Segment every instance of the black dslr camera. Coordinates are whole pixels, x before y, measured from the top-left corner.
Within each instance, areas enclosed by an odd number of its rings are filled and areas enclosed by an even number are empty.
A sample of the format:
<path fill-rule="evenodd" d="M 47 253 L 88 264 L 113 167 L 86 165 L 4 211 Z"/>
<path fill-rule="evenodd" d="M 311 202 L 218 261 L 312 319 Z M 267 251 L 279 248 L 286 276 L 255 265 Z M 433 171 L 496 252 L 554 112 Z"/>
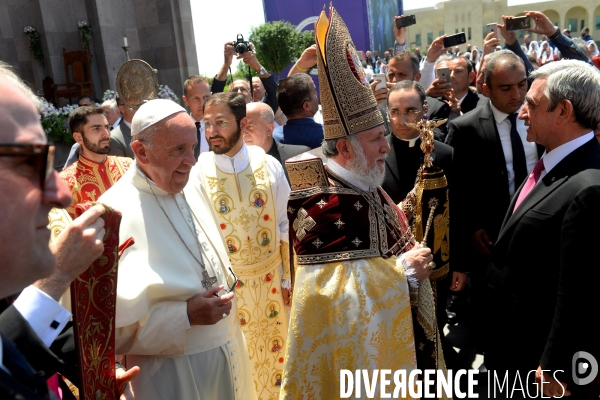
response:
<path fill-rule="evenodd" d="M 236 41 L 232 42 L 232 44 L 235 48 L 236 49 L 236 53 L 241 54 L 242 54 L 250 50 L 249 44 L 250 43 L 246 41 L 245 42 L 242 34 L 238 34 L 237 37 Z"/>

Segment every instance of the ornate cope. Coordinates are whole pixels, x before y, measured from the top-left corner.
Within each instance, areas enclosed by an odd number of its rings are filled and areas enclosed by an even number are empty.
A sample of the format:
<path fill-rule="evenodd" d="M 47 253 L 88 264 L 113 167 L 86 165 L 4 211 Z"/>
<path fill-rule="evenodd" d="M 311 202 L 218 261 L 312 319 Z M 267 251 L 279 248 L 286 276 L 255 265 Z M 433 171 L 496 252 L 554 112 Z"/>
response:
<path fill-rule="evenodd" d="M 72 196 L 72 202 L 67 211 L 72 219 L 76 219 L 75 206 L 85 202 L 94 202 L 115 183 L 116 183 L 129 168 L 133 160 L 127 157 L 107 156 L 103 163 L 98 163 L 90 160 L 82 156 L 80 156 L 78 161 L 74 163 L 64 170 L 60 172 L 60 176 L 69 188 Z"/>

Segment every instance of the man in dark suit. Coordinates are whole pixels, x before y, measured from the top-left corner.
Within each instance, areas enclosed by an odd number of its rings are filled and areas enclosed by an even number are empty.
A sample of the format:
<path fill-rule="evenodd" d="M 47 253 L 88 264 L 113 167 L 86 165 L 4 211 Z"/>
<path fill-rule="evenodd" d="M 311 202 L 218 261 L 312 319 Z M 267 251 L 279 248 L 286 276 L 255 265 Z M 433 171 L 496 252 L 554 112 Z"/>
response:
<path fill-rule="evenodd" d="M 424 89 L 421 85 L 414 81 L 403 81 L 394 85 L 389 91 L 387 113 L 390 118 L 390 126 L 393 133 L 385 138 L 390 145 L 390 151 L 385 162 L 385 176 L 382 187 L 393 201 L 397 204 L 404 200 L 409 192 L 414 188 L 418 170 L 424 161 L 424 155 L 420 147 L 421 143 L 419 131 L 406 126 L 404 122 L 416 122 L 421 120 L 426 114 L 428 106 Z M 443 327 L 446 323 L 446 300 L 448 289 L 457 292 L 463 289 L 467 281 L 467 274 L 454 269 L 451 262 L 451 270 L 447 277 L 437 280 L 437 319 L 441 338 L 444 345 Z M 453 148 L 441 142 L 434 141 L 434 149 L 431 154 L 433 166 L 443 170 L 448 182 L 452 166 Z M 450 346 L 442 346 L 448 365 L 452 365 L 453 359 Z M 448 184 L 451 194 L 451 186 Z"/>
<path fill-rule="evenodd" d="M 133 151 L 130 146 L 131 140 L 131 123 L 136 110 L 126 106 L 118 94 L 117 97 L 117 103 L 122 116 L 120 124 L 111 131 L 110 150 L 109 155 L 135 158 Z"/>
<path fill-rule="evenodd" d="M 0 317 L 0 399 L 41 399 L 54 398 L 49 392 L 44 380 L 61 368 L 59 364 L 70 366 L 73 372 L 76 358 L 73 346 L 69 346 L 65 341 L 73 338 L 72 331 L 66 336 L 55 341 L 60 330 L 69 321 L 70 313 L 57 312 L 53 321 L 53 310 L 45 306 L 49 304 L 62 308 L 55 300 L 60 296 L 88 258 L 87 251 L 89 242 L 100 250 L 93 258 L 102 253 L 103 222 L 98 218 L 104 210 L 100 205 L 89 226 L 85 218 L 74 228 L 66 230 L 73 233 L 63 236 L 55 249 L 49 249 L 48 213 L 54 207 L 65 208 L 71 201 L 69 191 L 52 167 L 53 152 L 46 144 L 46 138 L 39 121 L 38 114 L 32 102 L 35 97 L 17 77 L 0 68 L 0 124 L 3 128 L 0 132 L 0 167 L 0 209 L 4 210 L 0 223 L 0 249 L 3 259 L 1 270 L 0 297 L 5 297 L 19 292 L 31 283 L 36 283 L 26 289 L 29 299 L 22 299 L 23 294 Z M 73 263 L 56 262 L 55 253 L 60 259 L 77 260 Z M 55 354 L 45 347 L 54 341 Z M 66 357 L 63 363 L 59 361 L 66 350 L 72 358 Z M 21 299 L 23 307 L 16 305 Z M 72 374 L 74 380 L 78 374 Z"/>
<path fill-rule="evenodd" d="M 441 101 L 451 101 L 455 104 L 455 108 L 450 111 L 448 115 L 448 123 L 443 125 L 436 129 L 435 138 L 443 142 L 447 136 L 449 122 L 461 115 L 463 115 L 487 103 L 488 99 L 484 96 L 480 96 L 474 91 L 470 89 L 470 83 L 473 82 L 476 76 L 472 63 L 463 57 L 454 57 L 450 55 L 444 55 L 436 61 L 435 69 L 442 68 L 448 68 L 450 71 L 450 81 L 453 91 L 453 99 L 447 93 L 438 98 Z M 429 89 L 431 93 L 437 93 L 440 91 L 436 87 L 439 77 Z"/>
<path fill-rule="evenodd" d="M 527 140 L 544 146 L 546 151 L 524 184 L 515 192 L 493 250 L 493 264 L 486 280 L 490 319 L 486 337 L 485 363 L 488 369 L 515 371 L 537 370 L 536 383 L 547 382 L 542 387 L 546 396 L 561 396 L 571 391 L 574 398 L 598 398 L 584 376 L 578 376 L 577 352 L 583 351 L 596 358 L 596 374 L 600 351 L 597 336 L 595 309 L 598 304 L 597 286 L 600 279 L 597 257 L 594 251 L 600 240 L 594 229 L 600 224 L 600 146 L 593 132 L 600 122 L 600 73 L 584 62 L 571 60 L 551 63 L 532 73 L 533 82 L 519 116 L 528 125 Z"/>
<path fill-rule="evenodd" d="M 258 102 L 246 104 L 246 116 L 248 119 L 248 123 L 243 139 L 247 145 L 256 145 L 261 147 L 266 153 L 279 161 L 282 166 L 289 184 L 290 180 L 285 167 L 285 160 L 310 150 L 309 146 L 282 144 L 275 141 L 272 135 L 274 128 L 274 115 L 272 109 L 264 103 Z"/>
<path fill-rule="evenodd" d="M 0 71 L 0 124 L 3 128 L 0 132 L 0 168 L 2 172 L 0 179 L 0 208 L 3 212 L 0 224 L 0 249 L 3 259 L 1 270 L 0 297 L 8 296 L 18 292 L 34 281 L 45 277 L 52 273 L 56 262 L 48 247 L 49 231 L 46 226 L 48 222 L 48 213 L 52 207 L 65 208 L 71 200 L 68 190 L 54 170 L 47 170 L 46 165 L 52 166 L 53 158 L 47 156 L 52 153 L 47 147 L 45 134 L 40 124 L 36 109 L 25 91 L 17 86 L 15 78 Z M 49 398 L 48 390 L 44 383 L 27 362 L 19 350 L 2 334 L 0 338 L 0 398 L 5 399 L 27 398 L 32 399 Z M 39 145 L 37 153 L 30 145 Z"/>
<path fill-rule="evenodd" d="M 384 118 L 385 134 L 388 135 L 392 132 L 389 119 L 387 116 L 387 98 L 389 90 L 394 84 L 405 80 L 419 82 L 421 76 L 418 57 L 412 51 L 404 50 L 395 54 L 390 60 L 387 78 L 387 87 L 376 91 L 374 87 L 378 84 L 374 81 L 371 85 L 378 103 L 378 107 Z M 450 112 L 450 107 L 444 102 L 432 97 L 426 96 L 428 106 L 427 113 L 430 119 L 442 119 L 447 118 Z"/>
<path fill-rule="evenodd" d="M 435 69 L 446 67 L 450 69 L 450 81 L 456 98 L 460 103 L 460 110 L 463 115 L 482 105 L 487 103 L 487 98 L 481 97 L 475 92 L 470 89 L 470 83 L 474 81 L 476 74 L 471 63 L 463 57 L 442 56 L 438 60 Z M 450 118 L 455 117 L 459 115 L 450 115 Z"/>
<path fill-rule="evenodd" d="M 526 71 L 521 59 L 510 51 L 504 50 L 488 55 L 483 89 L 490 102 L 450 122 L 447 143 L 454 148 L 454 163 L 452 187 L 453 200 L 452 219 L 458 222 L 453 225 L 453 262 L 470 272 L 471 283 L 470 294 L 471 298 L 472 336 L 476 341 L 481 338 L 479 321 L 484 310 L 482 299 L 483 284 L 487 267 L 490 262 L 491 246 L 496 239 L 505 213 L 512 196 L 539 159 L 539 154 L 535 144 L 526 141 L 526 128 L 523 122 L 516 118 L 524 100 L 527 89 Z"/>

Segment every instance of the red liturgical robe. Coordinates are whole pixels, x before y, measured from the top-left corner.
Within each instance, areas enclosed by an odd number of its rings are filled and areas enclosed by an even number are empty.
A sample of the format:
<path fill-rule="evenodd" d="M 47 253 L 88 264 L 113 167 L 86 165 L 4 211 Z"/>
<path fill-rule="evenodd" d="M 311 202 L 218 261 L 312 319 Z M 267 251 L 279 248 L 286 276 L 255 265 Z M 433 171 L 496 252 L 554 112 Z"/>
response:
<path fill-rule="evenodd" d="M 66 209 L 72 219 L 76 219 L 75 206 L 85 202 L 94 202 L 115 183 L 119 180 L 131 165 L 133 160 L 127 157 L 107 156 L 103 163 L 98 163 L 88 159 L 80 154 L 79 160 L 71 165 L 60 173 L 61 178 L 63 179 L 69 188 L 72 196 L 72 204 Z"/>

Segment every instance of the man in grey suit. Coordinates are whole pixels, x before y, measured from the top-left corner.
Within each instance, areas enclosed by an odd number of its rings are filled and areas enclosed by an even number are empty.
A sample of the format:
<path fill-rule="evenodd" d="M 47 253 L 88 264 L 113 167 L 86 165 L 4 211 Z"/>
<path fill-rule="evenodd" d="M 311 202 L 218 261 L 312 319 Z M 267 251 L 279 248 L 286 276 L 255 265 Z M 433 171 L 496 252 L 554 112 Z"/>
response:
<path fill-rule="evenodd" d="M 117 95 L 116 100 L 122 116 L 122 119 L 118 127 L 117 127 L 111 131 L 110 150 L 109 155 L 116 156 L 121 156 L 135 158 L 132 150 L 130 146 L 131 138 L 131 122 L 136 111 L 126 106 L 118 94 Z"/>

